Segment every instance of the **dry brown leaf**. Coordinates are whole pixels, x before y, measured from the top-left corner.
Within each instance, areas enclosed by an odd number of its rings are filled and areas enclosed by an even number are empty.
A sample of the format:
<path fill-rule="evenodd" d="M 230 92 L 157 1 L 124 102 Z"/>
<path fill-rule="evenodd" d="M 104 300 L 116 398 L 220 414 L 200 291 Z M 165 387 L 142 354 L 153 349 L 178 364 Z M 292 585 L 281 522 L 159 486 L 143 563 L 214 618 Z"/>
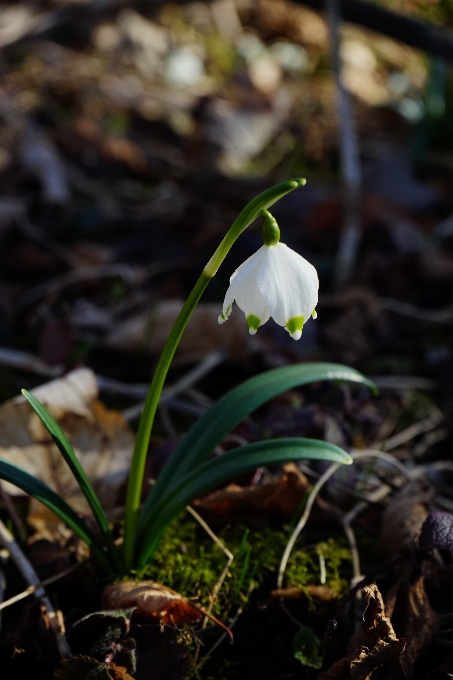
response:
<path fill-rule="evenodd" d="M 305 475 L 291 462 L 284 466 L 282 475 L 277 479 L 273 479 L 259 486 L 242 487 L 234 483 L 230 484 L 224 489 L 212 493 L 194 502 L 194 507 L 205 516 L 213 519 L 220 518 L 225 522 L 235 521 L 233 522 L 247 521 L 247 523 L 264 522 L 267 518 L 279 516 L 287 518 L 292 516 L 311 487 Z"/>
<path fill-rule="evenodd" d="M 102 592 L 101 600 L 103 609 L 127 609 L 136 608 L 136 614 L 142 616 L 156 619 L 165 624 L 174 625 L 199 621 L 203 615 L 201 611 L 176 592 L 161 584 L 150 581 L 124 581 L 107 585 Z"/>
<path fill-rule="evenodd" d="M 102 606 L 106 609 L 122 610 L 135 609 L 134 615 L 155 619 L 161 623 L 173 626 L 180 626 L 187 623 L 196 623 L 205 615 L 223 629 L 229 636 L 232 642 L 232 633 L 224 624 L 202 608 L 190 602 L 178 593 L 163 585 L 152 581 L 124 581 L 107 585 L 101 595 Z"/>
<path fill-rule="evenodd" d="M 388 593 L 386 599 L 386 609 L 399 636 L 404 637 L 407 641 L 406 647 L 399 660 L 399 666 L 402 671 L 402 675 L 398 673 L 397 669 L 392 669 L 389 679 L 396 680 L 400 677 L 413 678 L 413 667 L 417 659 L 426 649 L 439 628 L 440 618 L 432 609 L 427 596 L 424 585 L 424 575 L 419 572 L 414 579 L 409 572 L 404 579 L 399 581 Z"/>
<path fill-rule="evenodd" d="M 405 640 L 385 640 L 379 639 L 372 648 L 362 647 L 354 658 L 350 662 L 350 680 L 369 680 L 373 672 L 381 666 L 390 664 L 397 660 L 403 651 L 405 646 Z"/>
<path fill-rule="evenodd" d="M 405 638 L 397 639 L 390 619 L 386 613 L 382 597 L 375 583 L 363 588 L 362 594 L 365 606 L 362 625 L 350 642 L 348 655 L 338 661 L 329 669 L 323 672 L 318 676 L 317 680 L 369 680 L 373 672 L 381 666 L 390 664 L 397 660 L 404 650 L 406 643 Z"/>
<path fill-rule="evenodd" d="M 302 501 L 311 488 L 307 479 L 294 463 L 286 463 L 283 468 L 283 473 L 276 479 L 272 479 L 259 486 L 243 487 L 233 483 L 194 502 L 194 507 L 209 522 L 215 522 L 219 519 L 223 522 L 245 523 L 252 526 L 260 526 L 268 519 L 277 517 L 292 518 L 294 514 L 300 507 Z M 341 512 L 323 500 L 318 498 L 315 502 L 312 515 L 316 518 L 336 518 Z"/>
<path fill-rule="evenodd" d="M 117 490 L 127 475 L 135 436 L 119 413 L 107 410 L 97 399 L 96 379 L 91 370 L 84 368 L 75 370 L 63 377 L 36 388 L 32 392 L 44 405 L 58 422 L 66 434 L 103 504 L 107 509 L 115 504 Z M 0 457 L 20 467 L 44 482 L 61 495 L 78 512 L 88 512 L 89 508 L 69 468 L 38 417 L 23 397 L 18 397 L 4 403 L 0 408 Z M 42 513 L 42 505 L 32 502 L 30 512 L 38 524 Z M 4 488 L 11 494 L 21 493 L 17 488 L 5 483 Z"/>

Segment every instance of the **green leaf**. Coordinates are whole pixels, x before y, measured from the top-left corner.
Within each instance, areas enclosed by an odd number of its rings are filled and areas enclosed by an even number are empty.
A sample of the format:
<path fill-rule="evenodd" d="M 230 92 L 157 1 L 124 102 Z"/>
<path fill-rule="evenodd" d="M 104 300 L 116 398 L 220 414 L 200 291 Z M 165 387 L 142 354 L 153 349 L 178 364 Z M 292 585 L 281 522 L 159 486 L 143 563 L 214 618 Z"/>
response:
<path fill-rule="evenodd" d="M 270 370 L 246 381 L 225 395 L 194 424 L 174 451 L 158 478 L 145 503 L 139 525 L 139 531 L 152 507 L 158 502 L 169 487 L 185 474 L 202 463 L 229 432 L 240 422 L 253 411 L 270 399 L 284 392 L 309 383 L 326 380 L 345 381 L 362 384 L 377 392 L 376 386 L 357 371 L 346 366 L 330 363 L 311 363 L 287 366 Z"/>
<path fill-rule="evenodd" d="M 63 456 L 87 500 L 92 510 L 97 523 L 106 543 L 111 559 L 119 570 L 120 566 L 118 552 L 114 544 L 107 518 L 98 498 L 69 441 L 67 439 L 63 431 L 59 425 L 43 405 L 39 402 L 37 398 L 25 389 L 21 392 L 40 419 Z"/>
<path fill-rule="evenodd" d="M 96 537 L 87 525 L 63 499 L 45 484 L 38 479 L 23 470 L 0 458 L 0 478 L 11 483 L 42 503 L 52 511 L 89 546 L 95 556 L 109 574 L 113 573 L 111 567 L 97 541 Z"/>
<path fill-rule="evenodd" d="M 188 505 L 195 499 L 203 495 L 232 478 L 244 472 L 261 466 L 308 459 L 326 460 L 350 465 L 352 458 L 344 451 L 335 445 L 323 441 L 301 438 L 288 438 L 277 440 L 267 440 L 247 445 L 227 452 L 198 466 L 179 479 L 161 498 L 158 503 L 147 516 L 143 524 L 138 559 L 138 567 L 144 566 L 153 555 L 165 527 Z"/>
<path fill-rule="evenodd" d="M 320 640 L 313 630 L 309 627 L 302 626 L 293 639 L 293 651 L 295 658 L 299 660 L 303 665 L 316 669 L 320 669 L 322 665 L 322 658 L 320 655 Z"/>

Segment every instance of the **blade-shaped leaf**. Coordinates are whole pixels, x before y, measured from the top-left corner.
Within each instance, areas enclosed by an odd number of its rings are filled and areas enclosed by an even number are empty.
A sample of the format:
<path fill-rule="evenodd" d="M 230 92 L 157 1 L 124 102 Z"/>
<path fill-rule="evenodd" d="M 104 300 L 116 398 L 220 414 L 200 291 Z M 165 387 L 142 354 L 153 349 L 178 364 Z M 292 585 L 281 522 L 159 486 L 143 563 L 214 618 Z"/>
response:
<path fill-rule="evenodd" d="M 143 566 L 153 554 L 164 528 L 192 501 L 232 478 L 248 470 L 265 465 L 269 465 L 291 461 L 311 459 L 326 460 L 350 465 L 353 459 L 344 451 L 335 445 L 323 441 L 301 438 L 288 438 L 286 439 L 261 441 L 231 450 L 200 465 L 179 479 L 161 498 L 158 504 L 144 517 L 140 536 L 139 567 Z"/>
<path fill-rule="evenodd" d="M 61 428 L 52 416 L 33 394 L 24 389 L 22 393 L 25 398 L 38 416 L 49 433 L 64 458 L 86 498 L 92 510 L 97 523 L 106 543 L 111 557 L 118 568 L 120 566 L 118 552 L 114 544 L 107 518 L 98 498 L 72 447 Z"/>
<path fill-rule="evenodd" d="M 174 451 L 159 476 L 155 485 L 149 495 L 142 514 L 146 514 L 160 499 L 168 487 L 175 483 L 178 478 L 202 463 L 229 432 L 240 422 L 253 411 L 270 399 L 284 392 L 309 383 L 326 380 L 345 381 L 362 384 L 377 392 L 376 386 L 356 370 L 339 364 L 327 363 L 309 363 L 276 368 L 261 374 L 246 381 L 226 394 L 194 424 Z"/>
<path fill-rule="evenodd" d="M 88 545 L 99 561 L 109 574 L 112 574 L 112 569 L 97 541 L 95 536 L 88 526 L 62 498 L 45 484 L 33 476 L 8 462 L 0 458 L 0 478 L 16 486 L 34 498 L 42 503 L 57 515 L 82 540 Z"/>

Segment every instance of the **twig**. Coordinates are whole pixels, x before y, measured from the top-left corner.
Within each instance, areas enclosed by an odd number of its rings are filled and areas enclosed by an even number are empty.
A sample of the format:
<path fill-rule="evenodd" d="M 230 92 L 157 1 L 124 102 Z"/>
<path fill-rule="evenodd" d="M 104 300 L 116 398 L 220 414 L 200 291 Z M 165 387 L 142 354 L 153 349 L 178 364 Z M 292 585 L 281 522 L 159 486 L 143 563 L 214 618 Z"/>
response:
<path fill-rule="evenodd" d="M 0 481 L 0 497 L 3 504 L 10 517 L 13 524 L 21 540 L 25 540 L 27 536 L 26 528 L 14 505 L 14 504 L 9 496 L 5 491 L 2 481 Z"/>
<path fill-rule="evenodd" d="M 339 0 L 325 0 L 331 43 L 331 56 L 337 92 L 337 106 L 339 121 L 339 137 L 341 170 L 344 193 L 344 221 L 337 252 L 335 267 L 335 281 L 338 288 L 350 279 L 354 271 L 360 238 L 360 210 L 359 205 L 360 199 L 361 173 L 358 144 L 350 98 L 343 84 L 341 72 L 342 68 L 340 52 L 340 33 L 341 21 L 339 5 Z"/>
<path fill-rule="evenodd" d="M 453 325 L 453 309 L 432 309 L 418 306 L 392 298 L 384 297 L 379 299 L 379 304 L 382 309 L 394 312 L 398 314 L 422 321 L 441 324 Z"/>
<path fill-rule="evenodd" d="M 61 613 L 55 611 L 52 604 L 40 582 L 38 577 L 32 566 L 23 553 L 13 536 L 4 524 L 0 520 L 0 541 L 7 550 L 25 580 L 32 586 L 36 588 L 34 592 L 35 597 L 41 601 L 46 610 L 50 625 L 54 634 L 58 650 L 62 658 L 66 658 L 70 656 L 71 652 L 64 633 L 64 625 L 61 619 Z"/>
<path fill-rule="evenodd" d="M 382 447 L 384 451 L 388 451 L 395 449 L 418 436 L 420 434 L 428 432 L 436 427 L 445 419 L 442 413 L 439 411 L 426 418 L 419 422 L 412 425 L 377 445 Z"/>
<path fill-rule="evenodd" d="M 72 250 L 68 248 L 61 243 L 46 230 L 32 223 L 24 217 L 16 221 L 17 228 L 28 238 L 38 243 L 73 270 L 84 266 L 85 261 Z"/>
<path fill-rule="evenodd" d="M 217 366 L 224 360 L 224 356 L 221 352 L 215 351 L 209 354 L 191 370 L 175 383 L 162 391 L 160 403 L 170 405 L 177 394 L 189 389 L 197 382 Z M 141 415 L 144 405 L 144 401 L 123 411 L 122 414 L 125 419 L 129 421 L 133 420 Z M 196 412 L 199 416 L 199 411 Z"/>
<path fill-rule="evenodd" d="M 153 275 L 162 271 L 169 265 L 168 261 L 163 262 L 154 263 L 147 268 L 141 267 L 135 267 L 122 263 L 113 263 L 105 265 L 87 266 L 83 267 L 46 281 L 26 291 L 16 302 L 16 307 L 19 311 L 30 305 L 36 304 L 39 299 L 67 287 L 83 281 L 95 281 L 99 279 L 118 277 L 130 284 L 137 284 L 142 283 Z"/>
<path fill-rule="evenodd" d="M 6 579 L 5 574 L 3 570 L 4 565 L 8 555 L 8 552 L 5 550 L 1 550 L 0 553 L 0 635 L 1 637 L 2 617 L 1 606 L 3 603 L 4 596 L 6 588 Z"/>
<path fill-rule="evenodd" d="M 434 390 L 438 388 L 438 381 L 429 378 L 407 375 L 380 375 L 378 376 L 369 376 L 369 379 L 377 386 L 380 391 L 385 390 L 399 391 L 420 390 Z"/>
<path fill-rule="evenodd" d="M 308 497 L 304 512 L 301 518 L 292 533 L 285 548 L 279 567 L 277 582 L 277 588 L 281 588 L 284 574 L 292 549 L 300 533 L 304 527 L 308 519 L 315 500 L 320 490 L 328 480 L 342 465 L 341 463 L 332 463 L 329 467 L 319 479 L 311 491 Z"/>
<path fill-rule="evenodd" d="M 249 599 L 251 594 L 255 588 L 255 584 L 251 583 L 246 593 L 244 602 L 238 609 L 234 617 L 228 622 L 228 626 L 230 630 L 232 629 L 241 615 Z M 215 650 L 223 641 L 227 637 L 227 633 L 225 631 L 203 657 L 203 664 Z"/>
<path fill-rule="evenodd" d="M 162 394 L 162 401 L 167 401 L 177 394 L 185 390 L 190 388 L 210 372 L 224 361 L 224 353 L 217 351 L 215 351 L 210 353 L 190 371 L 174 384 L 163 389 Z"/>
<path fill-rule="evenodd" d="M 41 581 L 36 585 L 30 585 L 27 589 L 3 602 L 0 603 L 0 611 L 23 599 L 25 599 L 36 592 L 39 589 L 58 581 L 63 578 L 72 573 L 77 569 L 93 559 L 89 557 L 82 561 L 69 567 L 58 574 Z"/>
<path fill-rule="evenodd" d="M 355 534 L 351 526 L 356 517 L 367 508 L 370 503 L 376 503 L 384 499 L 393 489 L 388 485 L 384 484 L 373 491 L 366 495 L 365 499 L 355 504 L 351 510 L 342 517 L 341 522 L 343 528 L 350 547 L 352 557 L 353 577 L 352 581 L 354 583 L 363 578 L 361 571 L 359 554 Z M 397 468 L 400 469 L 400 464 Z"/>
<path fill-rule="evenodd" d="M 285 548 L 280 564 L 278 573 L 277 584 L 278 589 L 282 587 L 284 573 L 292 550 L 299 535 L 307 522 L 316 498 L 321 489 L 328 480 L 343 465 L 338 463 L 332 463 L 318 480 L 312 489 L 308 497 L 304 512 L 301 518 L 292 533 Z M 379 451 L 368 450 L 366 451 L 355 451 L 350 454 L 354 461 L 364 458 L 380 458 L 388 461 L 392 463 L 410 480 L 410 474 L 402 464 L 393 455 Z"/>
<path fill-rule="evenodd" d="M 398 470 L 408 481 L 412 479 L 411 472 L 393 455 L 377 449 L 368 449 L 364 450 L 352 449 L 351 456 L 354 461 L 363 458 L 377 458 L 388 462 L 398 469 Z"/>
<path fill-rule="evenodd" d="M 46 364 L 37 357 L 31 354 L 17 350 L 6 348 L 0 348 L 0 364 L 26 371 L 47 377 L 54 378 L 59 376 L 64 372 L 64 368 L 62 365 L 54 366 L 50 366 Z"/>
<path fill-rule="evenodd" d="M 158 407 L 158 411 L 160 418 L 161 422 L 166 433 L 170 437 L 174 437 L 178 434 L 169 414 L 168 403 L 164 403 L 160 402 Z"/>
<path fill-rule="evenodd" d="M 96 379 L 99 390 L 103 392 L 115 394 L 142 399 L 146 397 L 147 392 L 149 388 L 149 384 L 145 383 L 126 383 L 96 374 Z"/>
<path fill-rule="evenodd" d="M 234 559 L 234 555 L 231 553 L 203 519 L 191 506 L 187 506 L 186 510 L 191 514 L 210 537 L 227 557 L 227 562 L 217 582 L 214 587 L 210 598 L 210 602 L 207 610 L 210 614 L 217 599 L 218 594 L 229 571 L 229 569 Z M 205 616 L 202 627 L 205 628 L 208 620 Z"/>

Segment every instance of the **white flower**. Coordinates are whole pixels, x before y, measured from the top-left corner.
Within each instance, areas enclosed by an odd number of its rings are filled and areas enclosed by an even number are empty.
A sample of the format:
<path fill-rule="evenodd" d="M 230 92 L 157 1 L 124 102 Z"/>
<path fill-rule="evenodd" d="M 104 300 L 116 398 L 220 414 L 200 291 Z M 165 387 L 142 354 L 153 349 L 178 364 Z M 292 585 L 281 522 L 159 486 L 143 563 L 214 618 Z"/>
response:
<path fill-rule="evenodd" d="M 250 334 L 254 334 L 271 316 L 279 326 L 284 326 L 291 336 L 297 340 L 301 337 L 303 326 L 310 316 L 317 318 L 315 309 L 318 299 L 318 291 L 319 283 L 316 269 L 306 260 L 283 243 L 278 242 L 271 245 L 264 245 L 241 265 L 232 275 L 223 306 L 223 312 L 219 317 L 219 323 L 224 323 L 230 314 L 234 300 L 245 314 Z"/>

